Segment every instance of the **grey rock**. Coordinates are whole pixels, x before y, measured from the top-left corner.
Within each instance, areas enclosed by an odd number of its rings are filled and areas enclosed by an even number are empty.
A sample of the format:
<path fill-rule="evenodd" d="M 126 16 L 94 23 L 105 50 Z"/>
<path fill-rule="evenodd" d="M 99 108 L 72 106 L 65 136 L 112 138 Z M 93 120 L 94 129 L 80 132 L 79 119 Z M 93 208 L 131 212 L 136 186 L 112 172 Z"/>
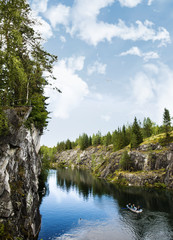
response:
<path fill-rule="evenodd" d="M 6 114 L 9 120 L 10 127 L 9 134 L 6 136 L 0 137 L 0 219 L 2 223 L 8 226 L 9 222 L 12 224 L 9 227 L 13 238 L 19 236 L 23 239 L 30 240 L 35 238 L 40 228 L 41 220 L 39 209 L 38 184 L 38 179 L 41 169 L 41 162 L 38 153 L 39 147 L 40 133 L 33 125 L 30 131 L 25 127 L 24 122 L 28 117 L 31 111 L 31 108 L 19 108 L 15 109 L 10 109 L 6 110 Z M 27 231 L 23 231 L 24 228 Z"/>

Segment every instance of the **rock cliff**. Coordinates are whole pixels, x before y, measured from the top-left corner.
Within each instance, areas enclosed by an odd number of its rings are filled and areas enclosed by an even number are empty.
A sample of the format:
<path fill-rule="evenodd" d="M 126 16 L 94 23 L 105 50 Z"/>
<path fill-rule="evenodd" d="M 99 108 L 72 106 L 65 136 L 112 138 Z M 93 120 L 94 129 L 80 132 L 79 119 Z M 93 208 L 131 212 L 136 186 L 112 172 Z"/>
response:
<path fill-rule="evenodd" d="M 173 144 L 171 144 L 165 148 L 158 144 L 141 145 L 138 149 L 128 152 L 129 156 L 133 163 L 133 171 L 121 171 L 119 164 L 123 151 L 121 150 L 113 153 L 112 146 L 105 147 L 101 146 L 95 147 L 91 147 L 83 151 L 78 149 L 74 150 L 69 150 L 56 154 L 56 162 L 53 166 L 72 166 L 83 167 L 91 170 L 98 176 L 121 184 L 121 183 L 129 185 L 140 186 L 149 186 L 173 188 Z"/>
<path fill-rule="evenodd" d="M 9 131 L 7 135 L 0 137 L 0 239 L 22 239 L 29 240 L 36 239 L 40 228 L 41 219 L 39 211 L 38 180 L 38 177 L 40 173 L 41 163 L 38 156 L 40 133 L 38 130 L 33 127 L 30 130 L 25 127 L 25 122 L 31 112 L 31 108 L 17 107 L 19 108 L 4 110 L 9 121 Z"/>

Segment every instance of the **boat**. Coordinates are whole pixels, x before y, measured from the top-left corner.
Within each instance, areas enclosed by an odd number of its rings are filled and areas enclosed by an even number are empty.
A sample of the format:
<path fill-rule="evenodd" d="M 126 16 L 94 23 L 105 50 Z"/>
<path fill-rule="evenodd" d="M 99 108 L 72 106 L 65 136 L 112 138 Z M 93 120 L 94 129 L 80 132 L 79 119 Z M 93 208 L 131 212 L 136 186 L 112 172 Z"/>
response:
<path fill-rule="evenodd" d="M 125 206 L 131 211 L 137 213 L 142 213 L 144 211 L 141 209 L 137 210 L 136 206 L 135 208 L 130 207 L 127 205 Z"/>

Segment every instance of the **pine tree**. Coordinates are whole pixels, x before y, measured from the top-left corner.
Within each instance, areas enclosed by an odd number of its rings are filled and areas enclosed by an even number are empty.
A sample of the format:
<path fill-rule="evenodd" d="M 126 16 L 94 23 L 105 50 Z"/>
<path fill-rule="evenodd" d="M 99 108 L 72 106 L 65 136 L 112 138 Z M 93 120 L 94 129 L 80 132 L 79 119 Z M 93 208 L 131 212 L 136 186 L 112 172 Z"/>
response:
<path fill-rule="evenodd" d="M 132 143 L 132 138 L 131 141 L 131 145 L 132 147 L 136 147 L 141 143 L 143 142 L 143 139 L 140 127 L 137 121 L 137 118 L 135 117 L 132 127 L 132 133 L 133 143 L 135 138 L 136 138 L 135 143 L 136 141 L 136 144 Z M 137 146 L 134 146 L 135 145 Z"/>
<path fill-rule="evenodd" d="M 107 146 L 111 144 L 112 142 L 112 136 L 110 132 L 108 132 L 106 136 L 105 136 L 103 141 L 105 146 Z"/>
<path fill-rule="evenodd" d="M 67 138 L 66 145 L 66 149 L 68 150 L 72 149 L 72 145 L 70 140 L 68 139 Z"/>
<path fill-rule="evenodd" d="M 34 31 L 33 27 L 36 22 L 31 17 L 31 11 L 29 5 L 26 0 L 1 0 L 0 9 L 0 20 L 1 24 L 0 39 L 0 73 L 1 77 L 0 82 L 0 96 L 3 105 L 7 106 L 20 105 L 28 105 L 30 102 L 33 107 L 33 110 L 30 117 L 29 124 L 33 122 L 38 128 L 43 129 L 47 124 L 48 113 L 46 109 L 46 99 L 44 96 L 44 88 L 48 83 L 42 72 L 47 71 L 52 76 L 52 69 L 54 61 L 56 61 L 57 57 L 46 52 L 42 47 L 40 43 L 41 39 L 40 35 Z"/>
<path fill-rule="evenodd" d="M 143 126 L 143 136 L 146 137 L 150 137 L 152 134 L 152 130 L 153 124 L 149 117 L 145 118 L 144 117 Z"/>
<path fill-rule="evenodd" d="M 83 135 L 79 137 L 79 145 L 81 150 L 82 150 L 86 149 L 89 145 L 89 139 L 87 134 L 83 133 Z"/>
<path fill-rule="evenodd" d="M 130 170 L 131 167 L 132 169 L 133 163 L 130 157 L 131 156 L 129 156 L 127 151 L 124 151 L 121 157 L 120 161 L 119 165 L 120 163 L 120 168 L 122 168 L 124 170 Z"/>
<path fill-rule="evenodd" d="M 166 135 L 166 139 L 167 138 L 170 136 L 171 126 L 171 119 L 170 115 L 169 110 L 168 111 L 165 107 L 163 117 L 163 125 L 164 131 Z"/>

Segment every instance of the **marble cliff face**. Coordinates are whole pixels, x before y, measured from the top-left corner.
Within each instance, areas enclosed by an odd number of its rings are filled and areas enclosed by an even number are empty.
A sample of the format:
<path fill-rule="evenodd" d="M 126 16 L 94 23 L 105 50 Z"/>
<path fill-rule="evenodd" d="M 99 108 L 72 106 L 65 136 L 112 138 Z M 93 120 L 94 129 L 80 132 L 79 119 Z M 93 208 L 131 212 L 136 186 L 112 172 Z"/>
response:
<path fill-rule="evenodd" d="M 32 109 L 30 108 L 19 107 L 17 108 L 4 110 L 9 121 L 9 133 L 5 136 L 0 136 L 0 239 L 25 239 L 27 240 L 36 239 L 40 228 L 41 220 L 39 209 L 38 182 L 38 178 L 41 168 L 41 163 L 38 154 L 39 148 L 40 132 L 33 126 L 30 130 L 25 127 L 25 123 Z"/>
<path fill-rule="evenodd" d="M 115 152 L 113 150 L 113 146 L 106 147 L 102 146 L 95 147 L 91 147 L 83 151 L 79 149 L 68 150 L 56 154 L 56 163 L 52 166 L 66 166 L 84 168 L 89 169 L 95 173 L 99 177 L 114 181 L 118 183 L 123 182 L 120 180 L 125 180 L 126 184 L 132 186 L 145 186 L 156 185 L 154 186 L 162 185 L 168 188 L 173 189 L 173 143 L 169 144 L 165 150 L 160 144 L 157 143 L 155 144 L 142 145 L 137 149 L 128 152 L 129 157 L 133 163 L 133 171 L 128 172 L 124 171 L 119 171 L 119 163 L 123 152 L 122 150 Z"/>

